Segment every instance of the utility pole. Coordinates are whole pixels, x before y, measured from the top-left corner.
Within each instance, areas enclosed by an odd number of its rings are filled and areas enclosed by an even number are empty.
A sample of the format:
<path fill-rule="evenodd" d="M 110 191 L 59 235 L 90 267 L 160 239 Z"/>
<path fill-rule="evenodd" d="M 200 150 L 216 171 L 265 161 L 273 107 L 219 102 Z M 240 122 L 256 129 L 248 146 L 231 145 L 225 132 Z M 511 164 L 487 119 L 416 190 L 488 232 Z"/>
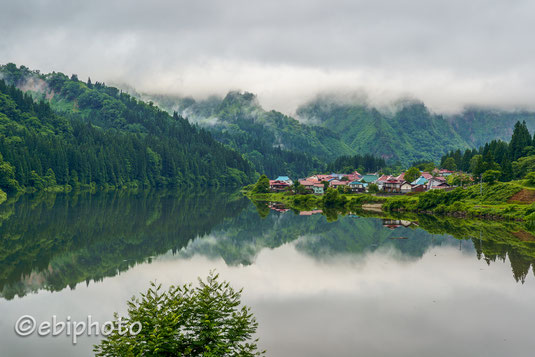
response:
<path fill-rule="evenodd" d="M 479 202 L 480 204 L 483 200 L 483 175 L 481 175 L 481 178 L 479 180 Z"/>

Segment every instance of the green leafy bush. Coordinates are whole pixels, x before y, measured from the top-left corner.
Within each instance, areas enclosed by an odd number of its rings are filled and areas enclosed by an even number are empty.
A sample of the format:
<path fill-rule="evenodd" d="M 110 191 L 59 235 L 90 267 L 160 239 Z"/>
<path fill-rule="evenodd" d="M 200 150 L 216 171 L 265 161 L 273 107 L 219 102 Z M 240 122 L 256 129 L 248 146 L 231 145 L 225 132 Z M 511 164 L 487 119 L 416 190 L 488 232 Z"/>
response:
<path fill-rule="evenodd" d="M 270 185 L 268 177 L 266 175 L 262 175 L 258 180 L 253 189 L 253 192 L 256 193 L 269 193 L 270 189 Z"/>
<path fill-rule="evenodd" d="M 526 178 L 528 184 L 533 185 L 535 185 L 535 172 L 530 172 L 525 176 L 525 180 Z"/>
<path fill-rule="evenodd" d="M 257 340 L 250 341 L 257 328 L 258 324 L 247 306 L 240 307 L 241 290 L 236 292 L 227 281 L 218 282 L 218 274 L 210 273 L 205 282 L 199 278 L 199 286 L 194 287 L 190 284 L 179 286 L 171 286 L 168 291 L 162 291 L 161 286 L 153 283 L 150 289 L 139 298 L 133 298 L 128 304 L 128 318 L 122 318 L 123 325 L 132 326 L 137 323 L 141 324 L 140 332 L 136 335 L 118 332 L 119 322 L 116 313 L 115 330 L 93 349 L 97 356 L 241 356 L 258 356 L 264 353 L 257 350 Z"/>

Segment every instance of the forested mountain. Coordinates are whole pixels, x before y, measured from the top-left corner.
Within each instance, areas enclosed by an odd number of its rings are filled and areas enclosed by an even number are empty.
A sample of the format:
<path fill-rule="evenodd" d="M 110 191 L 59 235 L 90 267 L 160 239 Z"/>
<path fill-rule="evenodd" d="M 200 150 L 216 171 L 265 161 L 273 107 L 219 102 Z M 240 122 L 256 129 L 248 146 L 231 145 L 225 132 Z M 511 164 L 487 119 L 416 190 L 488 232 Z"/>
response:
<path fill-rule="evenodd" d="M 44 74 L 11 64 L 0 66 L 1 87 L 0 116 L 0 145 L 2 180 L 0 186 L 13 191 L 23 186 L 42 187 L 60 185 L 122 186 L 128 184 L 152 186 L 185 185 L 240 185 L 252 180 L 255 170 L 269 176 L 286 175 L 301 177 L 311 173 L 359 166 L 371 171 L 398 162 L 405 166 L 414 161 L 437 161 L 448 151 L 472 149 L 494 139 L 505 139 L 511 136 L 513 123 L 519 119 L 526 121 L 527 128 L 535 129 L 535 114 L 528 112 L 507 112 L 470 108 L 458 115 L 444 116 L 433 113 L 421 102 L 400 103 L 395 111 L 387 112 L 365 105 L 340 102 L 332 97 L 319 97 L 297 109 L 298 120 L 276 111 L 266 111 L 259 104 L 255 95 L 245 92 L 229 92 L 224 98 L 212 97 L 202 100 L 169 96 L 147 96 L 168 112 L 161 110 L 151 101 L 147 103 L 117 89 L 98 82 L 80 81 L 75 74 L 69 77 L 61 73 Z M 192 125 L 184 116 L 199 125 Z"/>
<path fill-rule="evenodd" d="M 380 112 L 376 109 L 360 105 L 348 105 L 324 102 L 329 99 L 319 99 L 299 108 L 297 112 L 298 116 L 308 121 L 312 121 L 329 128 L 340 134 L 345 143 L 359 153 L 368 153 L 383 157 L 392 162 L 400 161 L 405 164 L 419 160 L 434 161 L 446 150 L 453 148 L 467 148 L 468 144 L 457 134 L 449 122 L 441 116 L 434 115 L 421 103 L 408 103 L 402 106 L 394 114 L 388 115 Z"/>
<path fill-rule="evenodd" d="M 535 113 L 526 111 L 508 112 L 496 110 L 476 108 L 468 108 L 461 113 L 447 118 L 452 124 L 456 131 L 465 141 L 475 147 L 482 146 L 493 140 L 508 140 L 513 133 L 513 129 L 516 122 L 526 122 L 527 128 L 531 131 L 535 130 Z"/>
<path fill-rule="evenodd" d="M 327 127 L 339 134 L 345 144 L 361 154 L 369 153 L 406 164 L 416 161 L 436 161 L 444 152 L 454 149 L 474 148 L 496 139 L 507 140 L 511 135 L 513 126 L 516 121 L 525 120 L 530 128 L 535 128 L 535 113 L 525 112 L 508 112 L 486 109 L 469 108 L 457 115 L 446 116 L 434 114 L 422 103 L 412 101 L 398 104 L 398 108 L 392 112 L 385 113 L 367 105 L 342 102 L 333 97 L 322 96 L 298 108 L 297 113 L 298 117 L 308 122 Z"/>
<path fill-rule="evenodd" d="M 211 131 L 216 139 L 237 149 L 253 162 L 258 171 L 277 175 L 277 165 L 283 160 L 288 171 L 302 173 L 312 168 L 320 171 L 326 167 L 311 159 L 314 155 L 321 161 L 332 162 L 336 157 L 369 154 L 383 158 L 389 166 L 397 162 L 405 166 L 416 161 L 437 161 L 449 150 L 475 148 L 494 139 L 506 139 L 510 137 L 514 123 L 519 120 L 526 120 L 528 127 L 535 129 L 535 112 L 509 112 L 478 108 L 468 108 L 459 114 L 446 116 L 433 113 L 422 103 L 414 101 L 396 103 L 396 109 L 387 111 L 354 102 L 343 101 L 331 96 L 320 96 L 298 108 L 296 114 L 299 121 L 275 111 L 268 112 L 262 109 L 252 93 L 231 92 L 224 98 L 212 97 L 198 102 L 191 98 L 160 95 L 146 96 L 170 112 L 176 111 Z M 310 166 L 302 166 L 302 162 L 308 162 Z"/>
<path fill-rule="evenodd" d="M 146 104 L 117 89 L 100 83 L 82 82 L 74 75 L 69 78 L 61 73 L 41 74 L 22 66 L 18 69 L 13 63 L 0 67 L 0 134 L 0 152 L 3 160 L 0 164 L 0 187 L 9 191 L 18 190 L 21 186 L 41 188 L 48 186 L 64 185 L 121 186 L 129 184 L 148 186 L 170 186 L 187 185 L 194 186 L 242 185 L 253 180 L 254 171 L 247 161 L 238 153 L 225 147 L 214 139 L 209 132 L 192 125 L 185 119 L 176 114 L 172 116 L 150 103 Z"/>
<path fill-rule="evenodd" d="M 468 149 L 463 152 L 460 150 L 452 151 L 443 156 L 441 160 L 441 166 L 451 170 L 460 170 L 471 173 L 477 177 L 490 170 L 496 178 L 502 181 L 507 181 L 524 178 L 529 173 L 535 171 L 535 134 L 532 138 L 526 122 L 523 122 L 517 122 L 512 129 L 513 133 L 510 142 L 506 142 L 501 140 L 493 140 L 478 149 Z"/>
<path fill-rule="evenodd" d="M 329 162 L 342 155 L 350 155 L 356 152 L 343 142 L 338 134 L 325 127 L 305 125 L 295 119 L 276 111 L 265 111 L 259 104 L 255 95 L 250 93 L 230 92 L 223 98 L 212 97 L 201 101 L 196 101 L 191 98 L 183 98 L 168 96 L 148 96 L 169 112 L 178 111 L 184 116 L 206 128 L 219 141 L 236 149 L 252 162 L 256 170 L 266 174 L 271 177 L 283 174 L 288 174 L 292 176 L 303 176 L 308 174 L 312 171 L 321 171 L 325 169 L 325 163 Z"/>

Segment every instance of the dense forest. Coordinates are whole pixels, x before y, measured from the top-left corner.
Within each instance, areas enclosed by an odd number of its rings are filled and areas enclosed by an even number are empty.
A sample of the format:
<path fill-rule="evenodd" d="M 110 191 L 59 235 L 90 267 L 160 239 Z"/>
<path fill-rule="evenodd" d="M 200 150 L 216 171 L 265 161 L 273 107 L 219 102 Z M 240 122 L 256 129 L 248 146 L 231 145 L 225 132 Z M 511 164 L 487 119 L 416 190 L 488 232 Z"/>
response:
<path fill-rule="evenodd" d="M 506 142 L 501 140 L 494 140 L 477 149 L 468 149 L 463 152 L 460 150 L 452 151 L 443 156 L 441 160 L 441 167 L 448 169 L 469 172 L 478 177 L 487 171 L 495 171 L 501 181 L 508 181 L 525 177 L 529 173 L 535 171 L 535 138 L 530 133 L 527 125 L 524 121 L 515 123 L 512 136 L 510 142 Z"/>
<path fill-rule="evenodd" d="M 327 127 L 339 134 L 343 142 L 360 154 L 368 153 L 385 158 L 390 165 L 399 161 L 404 167 L 415 161 L 438 162 L 447 151 L 459 149 L 463 150 L 476 148 L 495 139 L 507 140 L 511 135 L 514 122 L 525 120 L 528 126 L 535 129 L 535 113 L 522 111 L 508 112 L 489 109 L 468 108 L 456 115 L 441 115 L 431 112 L 423 103 L 416 101 L 406 101 L 397 103 L 391 108 L 378 109 L 368 105 L 341 101 L 334 97 L 322 96 L 298 108 L 297 115 L 303 120 Z"/>
<path fill-rule="evenodd" d="M 208 131 L 194 126 L 177 114 L 171 115 L 150 103 L 144 103 L 117 89 L 100 83 L 82 82 L 74 75 L 69 78 L 61 73 L 42 74 L 13 64 L 8 64 L 0 67 L 0 130 L 0 188 L 11 192 L 26 188 L 36 188 L 87 185 L 97 187 L 134 185 L 139 186 L 239 186 L 251 181 L 256 173 L 249 163 L 238 153 L 217 142 Z"/>
<path fill-rule="evenodd" d="M 371 172 L 376 172 L 382 169 L 386 168 L 386 161 L 382 158 L 376 157 L 372 155 L 367 154 L 365 155 L 343 156 L 338 158 L 331 163 L 327 167 L 327 172 L 340 172 L 347 173 L 351 172 L 355 170 L 359 171 L 361 174 Z"/>

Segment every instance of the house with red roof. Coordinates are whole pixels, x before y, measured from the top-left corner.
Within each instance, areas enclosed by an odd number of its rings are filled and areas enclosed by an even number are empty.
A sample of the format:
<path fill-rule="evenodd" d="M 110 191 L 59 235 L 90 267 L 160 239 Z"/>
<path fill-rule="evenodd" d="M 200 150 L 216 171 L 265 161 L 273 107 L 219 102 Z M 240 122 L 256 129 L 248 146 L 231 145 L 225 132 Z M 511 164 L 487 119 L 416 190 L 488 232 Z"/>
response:
<path fill-rule="evenodd" d="M 324 181 L 328 181 L 334 178 L 330 175 L 314 175 L 307 179 L 315 178 L 313 179 L 320 181 L 318 182 Z"/>
<path fill-rule="evenodd" d="M 423 177 L 428 180 L 434 177 L 433 176 L 433 175 L 428 172 L 422 172 L 421 175 L 421 177 Z"/>
<path fill-rule="evenodd" d="M 348 181 L 344 181 L 338 180 L 334 179 L 336 180 L 331 180 L 329 184 L 331 186 L 329 187 L 337 188 L 341 186 L 345 186 L 348 185 L 349 182 Z"/>
<path fill-rule="evenodd" d="M 401 187 L 404 182 L 393 177 L 391 177 L 383 183 L 383 191 L 388 192 L 397 193 L 401 192 Z"/>
<path fill-rule="evenodd" d="M 345 178 L 346 176 L 349 182 L 361 180 L 360 179 L 364 176 L 359 173 L 357 172 L 359 171 L 353 171 L 355 172 L 345 175 L 344 176 Z"/>
<path fill-rule="evenodd" d="M 290 186 L 287 182 L 278 180 L 269 180 L 270 190 L 277 192 L 289 190 Z"/>
<path fill-rule="evenodd" d="M 316 194 L 323 194 L 324 192 L 324 185 L 316 180 L 303 179 L 299 179 L 299 183 L 303 186 L 310 192 Z"/>
<path fill-rule="evenodd" d="M 392 179 L 392 177 L 388 175 L 382 175 L 382 176 L 378 178 L 375 182 L 380 190 L 384 190 L 384 186 L 385 182 L 386 182 L 390 179 Z"/>

